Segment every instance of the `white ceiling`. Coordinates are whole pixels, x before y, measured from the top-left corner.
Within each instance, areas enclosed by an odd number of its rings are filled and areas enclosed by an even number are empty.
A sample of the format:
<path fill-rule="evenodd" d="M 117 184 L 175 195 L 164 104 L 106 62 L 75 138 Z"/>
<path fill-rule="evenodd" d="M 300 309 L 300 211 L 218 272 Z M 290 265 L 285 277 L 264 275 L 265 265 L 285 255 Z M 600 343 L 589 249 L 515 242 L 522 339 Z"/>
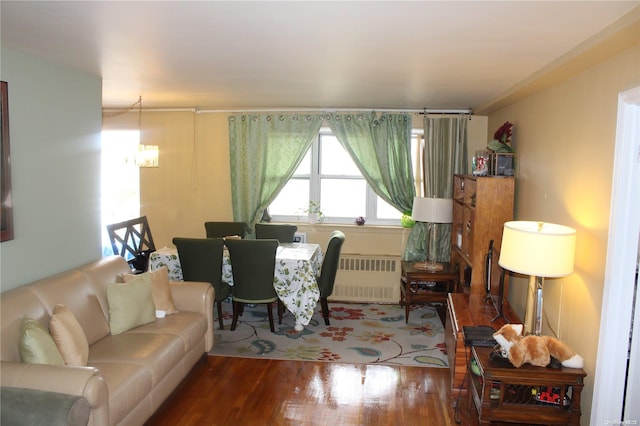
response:
<path fill-rule="evenodd" d="M 144 108 L 196 107 L 205 108 L 381 108 L 394 109 L 449 108 L 475 108 L 487 104 L 611 24 L 639 5 L 639 1 L 284 1 L 78 1 L 1 1 L 1 40 L 4 47 L 45 57 L 103 77 L 103 107 L 121 107 L 131 105 L 142 95 Z"/>

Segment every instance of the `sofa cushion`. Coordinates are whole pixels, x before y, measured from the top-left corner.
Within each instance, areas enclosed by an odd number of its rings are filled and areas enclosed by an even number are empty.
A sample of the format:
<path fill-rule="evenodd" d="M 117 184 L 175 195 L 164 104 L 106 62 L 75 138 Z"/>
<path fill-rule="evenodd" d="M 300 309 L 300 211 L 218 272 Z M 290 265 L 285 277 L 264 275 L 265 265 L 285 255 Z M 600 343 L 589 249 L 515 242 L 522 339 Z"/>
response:
<path fill-rule="evenodd" d="M 177 336 L 181 338 L 184 344 L 184 350 L 186 354 L 196 345 L 201 341 L 207 330 L 207 319 L 202 314 L 186 311 L 181 311 L 175 315 L 167 316 L 156 321 L 131 330 L 129 333 L 144 333 L 169 334 Z"/>
<path fill-rule="evenodd" d="M 65 365 L 64 361 L 53 339 L 46 328 L 38 321 L 27 317 L 23 320 L 22 327 L 22 337 L 20 343 L 20 353 L 22 362 L 29 363 L 59 365 Z"/>
<path fill-rule="evenodd" d="M 96 296 L 96 303 L 99 307 L 92 306 L 96 313 L 102 313 L 104 320 L 104 328 L 103 332 L 99 337 L 94 339 L 90 333 L 86 332 L 90 346 L 110 333 L 108 321 L 109 315 L 106 288 L 107 284 L 115 282 L 118 277 L 125 273 L 130 273 L 131 269 L 126 260 L 121 256 L 114 255 L 105 257 L 83 266 L 80 270 L 84 278 L 88 281 Z M 82 324 L 83 320 L 74 309 L 78 318 Z"/>
<path fill-rule="evenodd" d="M 21 362 L 19 347 L 22 336 L 22 321 L 25 316 L 38 320 L 43 324 L 48 324 L 49 318 L 49 311 L 29 286 L 22 286 L 1 293 L 0 302 L 0 357 L 1 361 Z"/>
<path fill-rule="evenodd" d="M 109 309 L 109 321 L 110 331 L 112 335 L 117 335 L 127 331 L 138 326 L 155 321 L 155 307 L 152 296 L 151 287 L 151 279 L 149 275 L 141 276 L 127 283 L 112 283 L 107 285 L 107 297 Z"/>
<path fill-rule="evenodd" d="M 29 286 L 48 309 L 50 315 L 56 303 L 61 303 L 71 310 L 81 325 L 89 345 L 109 334 L 107 318 L 100 307 L 97 295 L 94 289 L 89 283 L 87 277 L 77 270 L 71 270 L 36 282 Z"/>
<path fill-rule="evenodd" d="M 119 361 L 113 362 L 103 361 L 97 362 L 92 360 L 90 355 L 89 364 L 98 369 L 108 386 L 109 408 L 109 424 L 116 425 L 135 408 L 150 394 L 153 388 L 151 373 L 149 370 L 138 364 Z M 110 336 L 105 339 L 113 338 Z"/>
<path fill-rule="evenodd" d="M 185 354 L 183 343 L 179 337 L 168 334 L 136 333 L 127 332 L 117 335 L 109 336 L 91 346 L 88 364 L 97 367 L 99 363 L 109 362 L 113 363 L 134 364 L 145 368 L 150 372 L 153 386 L 157 385 L 171 369 L 175 367 L 183 358 Z"/>
<path fill-rule="evenodd" d="M 49 326 L 56 345 L 62 356 L 66 365 L 82 366 L 86 366 L 89 352 L 89 346 L 83 330 L 73 313 L 67 307 L 62 304 L 56 304 L 51 317 Z"/>
<path fill-rule="evenodd" d="M 138 275 L 132 274 L 123 274 L 123 279 L 125 283 L 133 280 L 144 275 L 149 275 L 151 280 L 152 293 L 155 309 L 164 311 L 168 315 L 173 314 L 178 312 L 176 308 L 171 294 L 169 282 L 168 268 L 164 266 L 158 270 L 157 270 Z"/>

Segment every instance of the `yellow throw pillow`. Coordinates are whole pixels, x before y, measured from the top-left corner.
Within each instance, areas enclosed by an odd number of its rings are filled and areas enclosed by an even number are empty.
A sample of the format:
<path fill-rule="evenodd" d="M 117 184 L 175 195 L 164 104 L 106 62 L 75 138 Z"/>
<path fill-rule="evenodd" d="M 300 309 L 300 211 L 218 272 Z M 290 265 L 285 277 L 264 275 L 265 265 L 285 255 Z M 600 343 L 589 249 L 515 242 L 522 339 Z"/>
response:
<path fill-rule="evenodd" d="M 143 274 L 127 283 L 115 283 L 107 284 L 106 290 L 109 312 L 109 321 L 110 331 L 112 335 L 117 335 L 139 326 L 155 321 L 155 307 L 152 296 L 151 285 L 151 276 Z"/>
<path fill-rule="evenodd" d="M 66 365 L 52 337 L 44 326 L 38 321 L 31 318 L 25 317 L 22 323 L 22 330 L 19 350 L 22 362 L 37 364 Z"/>
<path fill-rule="evenodd" d="M 165 311 L 165 315 L 174 314 L 178 312 L 175 306 L 170 289 L 169 281 L 168 268 L 164 266 L 160 268 L 160 269 L 142 274 L 137 275 L 133 274 L 123 274 L 123 279 L 125 283 L 144 275 L 149 275 L 151 279 L 152 293 L 155 309 Z"/>
<path fill-rule="evenodd" d="M 59 351 L 66 365 L 81 366 L 86 366 L 88 360 L 89 348 L 85 333 L 72 311 L 62 304 L 55 304 L 50 321 L 49 327 L 53 338 Z"/>

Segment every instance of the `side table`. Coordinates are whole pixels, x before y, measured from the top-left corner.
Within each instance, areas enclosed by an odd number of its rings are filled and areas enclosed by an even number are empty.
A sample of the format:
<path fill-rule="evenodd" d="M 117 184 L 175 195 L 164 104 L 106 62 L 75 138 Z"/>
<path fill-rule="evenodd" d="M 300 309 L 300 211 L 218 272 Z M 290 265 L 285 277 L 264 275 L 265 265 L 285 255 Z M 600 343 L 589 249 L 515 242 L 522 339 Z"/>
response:
<path fill-rule="evenodd" d="M 512 366 L 507 359 L 495 361 L 490 360 L 491 348 L 472 347 L 471 362 L 476 361 L 479 374 L 470 373 L 468 398 L 469 408 L 474 404 L 477 412 L 480 425 L 487 425 L 493 422 L 510 422 L 545 425 L 580 425 L 581 410 L 580 400 L 584 377 L 587 375 L 583 369 L 564 368 L 554 369 L 547 367 L 537 367 L 526 364 L 518 368 Z"/>
<path fill-rule="evenodd" d="M 401 266 L 402 271 L 400 284 L 401 296 L 400 305 L 405 307 L 405 322 L 408 322 L 410 305 L 416 303 L 426 303 L 439 302 L 446 303 L 448 293 L 456 291 L 457 284 L 458 272 L 455 266 L 448 263 L 440 264 L 443 266 L 442 270 L 434 271 L 414 267 L 415 262 L 409 261 L 402 261 Z"/>

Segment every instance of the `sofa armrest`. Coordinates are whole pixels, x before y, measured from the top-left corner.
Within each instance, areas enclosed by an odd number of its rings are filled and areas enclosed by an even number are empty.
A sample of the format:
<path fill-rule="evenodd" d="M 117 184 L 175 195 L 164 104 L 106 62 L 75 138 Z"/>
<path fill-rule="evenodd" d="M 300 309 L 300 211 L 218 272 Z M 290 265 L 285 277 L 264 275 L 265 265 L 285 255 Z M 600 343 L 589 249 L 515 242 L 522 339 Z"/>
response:
<path fill-rule="evenodd" d="M 53 425 L 76 426 L 86 426 L 89 420 L 90 408 L 87 399 L 81 396 L 24 388 L 0 387 L 0 423 L 7 425 L 21 425 L 42 426 Z"/>
<path fill-rule="evenodd" d="M 3 361 L 0 365 L 1 372 L 0 385 L 6 387 L 35 389 L 85 397 L 91 410 L 89 425 L 104 425 L 109 424 L 108 405 L 108 392 L 106 384 L 98 369 L 91 367 L 57 366 L 53 365 L 21 363 Z"/>
<path fill-rule="evenodd" d="M 204 314 L 207 320 L 207 331 L 205 337 L 205 351 L 209 352 L 213 346 L 214 338 L 213 312 L 215 297 L 214 290 L 210 283 L 202 282 L 186 281 L 188 282 L 171 282 L 170 287 L 174 304 L 178 310 L 196 312 Z"/>

